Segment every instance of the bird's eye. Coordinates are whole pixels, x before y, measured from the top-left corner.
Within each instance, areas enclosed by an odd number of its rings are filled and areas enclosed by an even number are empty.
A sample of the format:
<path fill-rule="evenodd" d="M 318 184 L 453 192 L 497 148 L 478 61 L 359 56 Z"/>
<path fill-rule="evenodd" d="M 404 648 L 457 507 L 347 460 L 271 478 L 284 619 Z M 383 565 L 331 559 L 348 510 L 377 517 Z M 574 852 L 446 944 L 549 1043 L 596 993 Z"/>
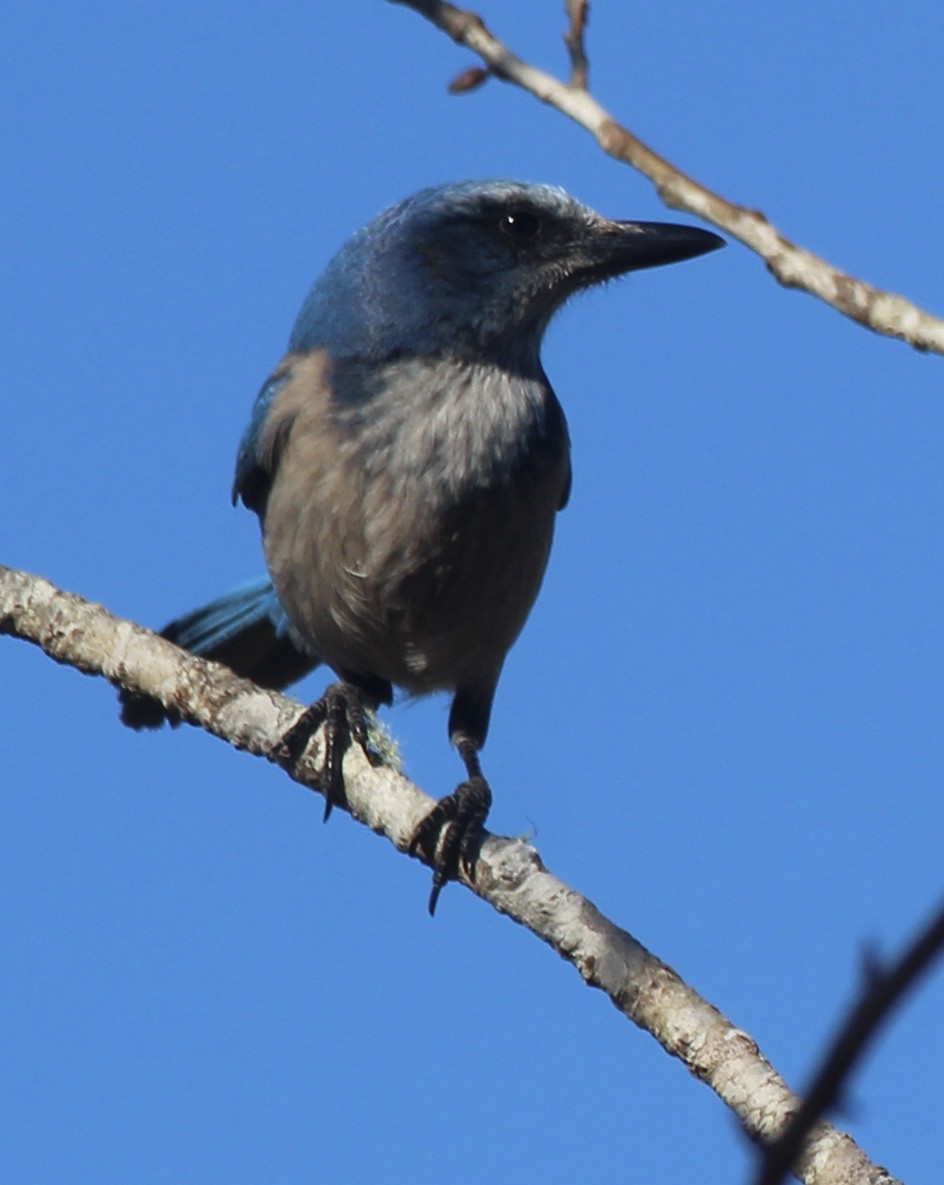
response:
<path fill-rule="evenodd" d="M 529 210 L 512 210 L 502 215 L 499 224 L 500 228 L 505 235 L 519 243 L 529 243 L 537 239 L 541 231 L 541 222 L 538 216 Z"/>

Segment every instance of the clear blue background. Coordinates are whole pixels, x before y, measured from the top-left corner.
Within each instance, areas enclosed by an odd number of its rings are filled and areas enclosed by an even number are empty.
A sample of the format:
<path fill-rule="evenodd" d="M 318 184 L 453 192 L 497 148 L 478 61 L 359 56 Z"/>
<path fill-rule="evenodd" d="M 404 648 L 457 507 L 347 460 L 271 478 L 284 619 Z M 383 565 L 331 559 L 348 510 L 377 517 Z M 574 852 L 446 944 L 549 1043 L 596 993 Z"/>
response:
<path fill-rule="evenodd" d="M 571 420 L 576 480 L 541 598 L 505 669 L 486 757 L 499 833 L 535 831 L 542 857 L 750 1032 L 796 1087 L 856 984 L 864 945 L 893 951 L 939 898 L 942 876 L 943 360 L 868 334 L 812 299 L 780 289 L 749 252 L 734 244 L 716 256 L 632 278 L 575 301 L 551 328 L 544 361 Z M 321 803 L 269 767 L 190 729 L 138 737 L 117 725 L 113 693 L 12 640 L 0 640 L 0 1011 L 1 1179 L 10 1182 L 463 1182 L 531 1180 L 744 1181 L 753 1157 L 723 1106 L 534 939 L 459 889 L 446 891 L 435 923 L 426 916 L 427 872 L 342 815 L 321 827 Z M 253 395 L 274 362 L 309 283 L 347 234 L 385 205 L 430 182 L 503 174 L 561 184 L 612 217 L 670 218 L 643 179 L 603 157 L 587 135 L 529 97 L 495 82 L 462 99 L 445 96 L 444 83 L 473 60 L 409 11 L 383 3 L 14 3 L 0 16 L 0 335 L 5 393 L 0 558 L 153 626 L 260 569 L 256 523 L 227 503 L 235 445 Z M 658 150 L 724 195 L 762 209 L 788 234 L 853 272 L 944 313 L 942 5 L 678 3 L 658 7 L 597 3 L 591 27 L 592 83 L 601 100 Z M 911 1182 L 938 1180 L 944 978 L 939 972 L 910 1002 L 855 1082 L 847 1124 L 870 1156 Z M 445 703 L 435 700 L 388 713 L 412 777 L 433 794 L 451 789 L 461 770 L 445 739 Z M 563 71 L 560 4 L 530 2 L 484 9 L 496 31 L 529 60 Z"/>

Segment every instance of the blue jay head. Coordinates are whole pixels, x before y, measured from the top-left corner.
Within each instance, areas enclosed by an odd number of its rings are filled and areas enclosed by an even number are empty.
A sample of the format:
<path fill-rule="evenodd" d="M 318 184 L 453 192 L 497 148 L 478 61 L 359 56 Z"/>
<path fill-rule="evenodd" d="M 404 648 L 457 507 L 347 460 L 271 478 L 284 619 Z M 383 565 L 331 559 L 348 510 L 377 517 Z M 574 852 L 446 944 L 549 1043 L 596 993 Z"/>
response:
<path fill-rule="evenodd" d="M 461 182 L 423 190 L 376 217 L 341 248 L 309 295 L 293 330 L 290 349 L 302 352 L 324 346 L 333 357 L 372 361 L 408 354 L 450 353 L 536 367 L 542 335 L 552 315 L 573 292 L 632 270 L 683 260 L 720 247 L 724 241 L 710 232 L 674 224 L 610 221 L 556 188 L 502 180 Z"/>

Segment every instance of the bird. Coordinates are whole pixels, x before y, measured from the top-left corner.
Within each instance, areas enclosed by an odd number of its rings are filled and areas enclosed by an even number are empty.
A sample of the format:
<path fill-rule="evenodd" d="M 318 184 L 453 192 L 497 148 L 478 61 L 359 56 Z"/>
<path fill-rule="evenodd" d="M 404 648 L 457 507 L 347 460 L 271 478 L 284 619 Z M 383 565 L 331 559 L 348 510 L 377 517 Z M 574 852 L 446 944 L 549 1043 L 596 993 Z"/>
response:
<path fill-rule="evenodd" d="M 568 423 L 541 362 L 541 342 L 552 317 L 573 294 L 630 272 L 686 260 L 724 245 L 715 233 L 681 224 L 606 219 L 559 187 L 501 179 L 452 182 L 426 188 L 383 211 L 340 246 L 307 296 L 292 329 L 286 353 L 261 388 L 238 447 L 231 498 L 257 514 L 268 573 L 171 622 L 161 633 L 193 653 L 220 661 L 263 686 L 282 689 L 323 662 L 339 677 L 283 737 L 282 758 L 296 761 L 319 725 L 326 729 L 320 782 L 328 813 L 344 797 L 342 757 L 353 742 L 368 752 L 366 713 L 392 702 L 395 687 L 410 696 L 449 692 L 448 736 L 465 766 L 466 778 L 418 823 L 407 849 L 433 866 L 429 913 L 434 914 L 442 887 L 462 870 L 471 881 L 493 795 L 479 763 L 502 666 L 536 599 L 550 552 L 556 514 L 566 506 L 572 485 Z M 155 726 L 175 713 L 155 700 L 123 692 L 122 720 L 133 727 Z"/>

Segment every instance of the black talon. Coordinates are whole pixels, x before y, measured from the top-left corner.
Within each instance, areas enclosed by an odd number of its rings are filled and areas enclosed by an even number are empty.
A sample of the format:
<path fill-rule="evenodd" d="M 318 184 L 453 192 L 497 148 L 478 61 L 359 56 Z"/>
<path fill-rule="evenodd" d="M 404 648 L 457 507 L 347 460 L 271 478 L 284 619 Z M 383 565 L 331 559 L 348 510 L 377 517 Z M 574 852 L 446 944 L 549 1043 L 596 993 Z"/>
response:
<path fill-rule="evenodd" d="M 419 823 L 413 833 L 407 849 L 411 855 L 419 855 L 432 865 L 433 879 L 428 905 L 429 915 L 434 916 L 439 896 L 447 881 L 457 879 L 460 869 L 472 880 L 483 835 L 483 829 L 492 801 L 489 785 L 481 773 L 474 773 L 451 794 L 443 798 Z"/>
<path fill-rule="evenodd" d="M 361 747 L 371 764 L 376 764 L 378 759 L 369 749 L 365 706 L 360 690 L 351 683 L 339 682 L 329 686 L 320 699 L 310 706 L 283 736 L 276 752 L 276 759 L 284 766 L 293 766 L 301 757 L 315 733 L 323 724 L 325 731 L 325 747 L 323 764 L 319 776 L 319 786 L 325 797 L 324 821 L 328 820 L 334 806 L 345 802 L 343 759 L 353 740 Z"/>
<path fill-rule="evenodd" d="M 324 721 L 326 713 L 325 696 L 307 708 L 289 729 L 284 733 L 274 751 L 274 759 L 284 767 L 291 767 L 300 759 L 313 736 Z"/>

